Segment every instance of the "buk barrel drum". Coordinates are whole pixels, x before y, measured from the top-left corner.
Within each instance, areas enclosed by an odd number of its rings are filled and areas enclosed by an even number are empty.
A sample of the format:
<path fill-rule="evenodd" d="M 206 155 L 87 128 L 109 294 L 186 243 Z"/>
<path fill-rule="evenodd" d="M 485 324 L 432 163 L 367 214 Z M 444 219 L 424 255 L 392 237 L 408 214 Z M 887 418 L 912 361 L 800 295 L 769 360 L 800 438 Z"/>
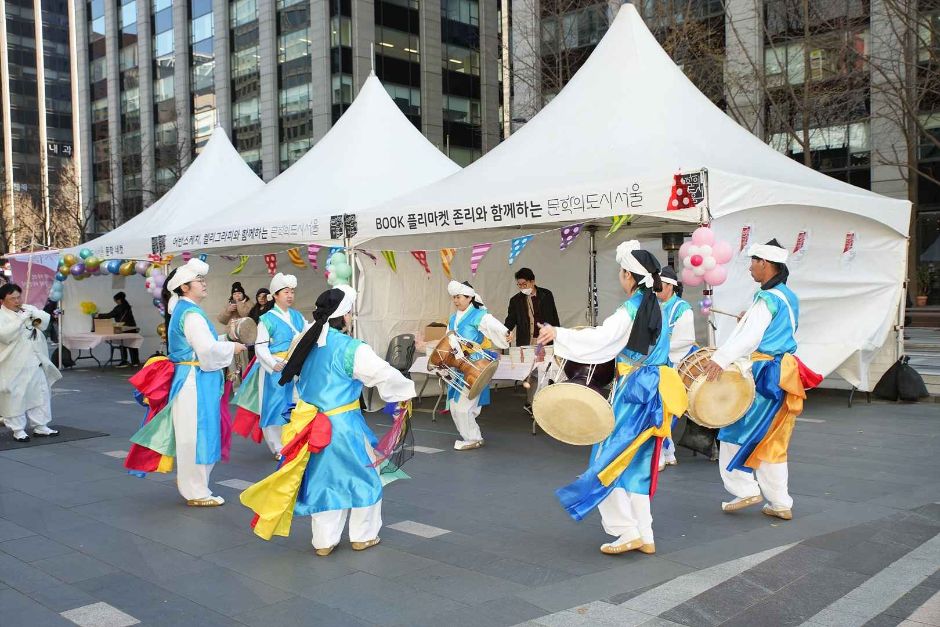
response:
<path fill-rule="evenodd" d="M 616 372 L 614 360 L 600 364 L 584 364 L 567 360 L 559 360 L 556 355 L 556 362 L 565 375 L 566 381 L 551 383 L 537 392 L 532 403 L 533 417 L 545 433 L 562 442 L 575 445 L 587 445 L 599 443 L 612 433 L 614 425 L 614 414 L 604 389 L 613 381 Z"/>
<path fill-rule="evenodd" d="M 452 332 L 448 332 L 440 341 L 428 357 L 428 370 L 433 372 L 452 388 L 472 400 L 478 397 L 488 386 L 498 367 L 498 359 L 482 348 L 479 344 L 463 338 Z"/>
<path fill-rule="evenodd" d="M 705 366 L 715 352 L 715 348 L 703 348 L 689 355 L 678 364 L 677 371 L 688 392 L 688 414 L 691 420 L 701 426 L 711 428 L 720 428 L 730 425 L 743 417 L 755 399 L 755 385 L 752 377 L 748 374 L 744 374 L 738 366 L 733 364 L 722 373 L 721 377 L 714 381 L 708 381 L 705 372 Z"/>
<path fill-rule="evenodd" d="M 230 340 L 239 342 L 246 345 L 254 345 L 257 338 L 257 325 L 253 319 L 246 317 L 230 321 L 228 327 L 227 336 Z"/>

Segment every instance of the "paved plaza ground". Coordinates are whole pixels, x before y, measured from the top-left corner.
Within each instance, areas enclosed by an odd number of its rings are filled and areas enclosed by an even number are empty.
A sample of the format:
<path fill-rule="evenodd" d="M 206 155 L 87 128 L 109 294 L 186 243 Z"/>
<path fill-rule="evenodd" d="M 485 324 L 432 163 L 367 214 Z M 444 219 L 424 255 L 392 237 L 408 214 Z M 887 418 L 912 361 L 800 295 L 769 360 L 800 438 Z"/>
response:
<path fill-rule="evenodd" d="M 665 470 L 653 506 L 657 555 L 604 556 L 597 549 L 607 539 L 596 515 L 578 524 L 563 512 L 552 492 L 584 470 L 588 450 L 530 434 L 521 391 L 500 389 L 480 421 L 487 444 L 481 451 L 453 452 L 456 431 L 446 414 L 434 423 L 427 411 L 415 414 L 416 455 L 405 468 L 413 479 L 389 485 L 384 498 L 382 544 L 359 554 L 343 542 L 328 559 L 313 556 L 308 518 L 296 518 L 290 538 L 264 542 L 249 531 L 250 511 L 238 504 L 238 492 L 275 468 L 264 448 L 236 437 L 231 463 L 215 466 L 212 488 L 229 501 L 223 508 L 187 508 L 177 493 L 172 475 L 139 479 L 125 474 L 121 461 L 143 412 L 132 400 L 126 371 L 87 369 L 66 372 L 53 397 L 57 424 L 105 432 L 110 436 L 0 452 L 0 626 L 234 625 L 408 625 L 412 626 L 625 625 L 940 625 L 940 404 L 846 403 L 845 393 L 814 392 L 794 433 L 790 454 L 790 487 L 795 500 L 793 521 L 772 520 L 754 508 L 731 516 L 720 511 L 724 493 L 715 464 L 680 448 L 679 465 Z M 387 424 L 379 414 L 368 416 L 373 426 Z"/>

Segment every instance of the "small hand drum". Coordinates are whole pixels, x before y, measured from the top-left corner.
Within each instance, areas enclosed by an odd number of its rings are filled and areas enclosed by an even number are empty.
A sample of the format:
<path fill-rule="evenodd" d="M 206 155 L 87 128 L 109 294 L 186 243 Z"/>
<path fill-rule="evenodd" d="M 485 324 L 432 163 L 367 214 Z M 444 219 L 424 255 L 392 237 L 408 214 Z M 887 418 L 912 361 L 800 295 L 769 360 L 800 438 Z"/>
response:
<path fill-rule="evenodd" d="M 471 400 L 477 398 L 490 383 L 498 367 L 498 360 L 484 350 L 480 345 L 460 337 L 452 332 L 448 332 L 440 341 L 430 355 L 428 361 L 428 370 L 436 373 L 445 383 Z"/>
<path fill-rule="evenodd" d="M 613 410 L 603 391 L 613 381 L 615 374 L 615 361 L 599 364 L 583 364 L 562 359 L 559 365 L 565 374 L 567 381 L 550 384 L 538 391 L 533 399 L 533 416 L 541 428 L 550 436 L 564 443 L 578 445 L 595 444 L 605 439 L 612 433 L 614 425 Z"/>
<path fill-rule="evenodd" d="M 227 336 L 230 340 L 239 342 L 249 346 L 255 344 L 257 337 L 257 325 L 252 318 L 245 317 L 233 320 L 229 324 Z"/>
<path fill-rule="evenodd" d="M 744 374 L 737 365 L 733 365 L 726 369 L 717 381 L 707 381 L 705 373 L 705 365 L 715 352 L 715 348 L 703 348 L 689 355 L 678 364 L 677 370 L 688 392 L 688 415 L 696 423 L 704 427 L 717 428 L 728 426 L 743 417 L 755 399 L 755 385 L 752 377 Z"/>

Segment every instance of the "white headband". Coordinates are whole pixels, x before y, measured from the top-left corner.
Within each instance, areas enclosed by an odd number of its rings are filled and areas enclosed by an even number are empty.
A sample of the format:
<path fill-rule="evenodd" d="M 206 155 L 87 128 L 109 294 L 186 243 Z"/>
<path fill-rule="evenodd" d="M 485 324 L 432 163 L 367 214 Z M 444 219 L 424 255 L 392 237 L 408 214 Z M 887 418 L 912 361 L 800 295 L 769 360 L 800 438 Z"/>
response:
<path fill-rule="evenodd" d="M 654 282 L 651 274 L 632 253 L 637 250 L 641 250 L 641 246 L 638 240 L 629 240 L 618 245 L 616 252 L 616 259 L 622 268 L 632 273 L 639 275 L 644 278 L 640 283 L 648 288 L 653 287 Z"/>
<path fill-rule="evenodd" d="M 356 301 L 357 295 L 356 291 L 351 287 L 347 285 L 339 285 L 334 288 L 344 292 L 344 298 L 331 315 L 330 313 L 329 319 L 339 318 L 351 312 Z M 317 347 L 325 346 L 329 329 L 329 325 L 325 323 L 317 341 Z"/>
<path fill-rule="evenodd" d="M 748 251 L 748 256 L 755 257 L 776 263 L 785 264 L 788 258 L 788 251 L 781 247 L 764 244 L 755 244 L 750 247 Z"/>
<path fill-rule="evenodd" d="M 165 284 L 166 288 L 171 294 L 167 307 L 169 313 L 171 314 L 179 300 L 179 296 L 173 291 L 181 286 L 190 282 L 201 276 L 207 275 L 210 269 L 208 264 L 201 260 L 196 258 L 192 258 L 184 265 L 177 269 L 172 278 Z"/>
<path fill-rule="evenodd" d="M 280 290 L 286 288 L 296 288 L 298 283 L 296 276 L 292 275 L 286 275 L 282 273 L 277 273 L 271 280 L 269 289 L 271 294 L 275 294 Z"/>
<path fill-rule="evenodd" d="M 674 286 L 678 286 L 678 281 L 674 279 L 666 277 L 661 275 L 661 279 L 662 283 L 666 284 L 670 284 Z"/>
<path fill-rule="evenodd" d="M 461 295 L 466 296 L 474 300 L 483 305 L 483 299 L 473 288 L 463 283 L 453 280 L 448 283 L 448 292 L 451 297 Z"/>

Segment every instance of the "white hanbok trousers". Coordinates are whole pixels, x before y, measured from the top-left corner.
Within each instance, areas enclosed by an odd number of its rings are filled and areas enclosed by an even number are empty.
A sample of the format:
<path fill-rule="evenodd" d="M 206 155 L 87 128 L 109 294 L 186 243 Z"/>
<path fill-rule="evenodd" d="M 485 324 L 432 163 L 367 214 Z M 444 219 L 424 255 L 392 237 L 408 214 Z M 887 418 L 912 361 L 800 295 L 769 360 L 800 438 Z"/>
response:
<path fill-rule="evenodd" d="M 348 533 L 350 542 L 364 542 L 377 538 L 382 525 L 381 510 L 381 499 L 376 503 L 368 507 L 326 511 L 311 515 L 312 535 L 312 543 L 315 549 L 326 549 L 339 544 L 348 517 L 349 523 Z"/>
<path fill-rule="evenodd" d="M 477 418 L 481 412 L 481 408 L 479 404 L 479 397 L 472 400 L 469 399 L 462 393 L 456 402 L 452 401 L 449 408 L 455 425 L 460 435 L 462 440 L 470 442 L 478 441 L 483 439 L 480 428 L 477 423 Z"/>
<path fill-rule="evenodd" d="M 646 543 L 654 543 L 650 500 L 649 495 L 632 493 L 618 487 L 613 490 L 598 506 L 605 532 L 611 535 L 631 539 L 639 537 Z"/>
<path fill-rule="evenodd" d="M 48 425 L 52 419 L 51 404 L 51 391 L 46 376 L 41 368 L 37 367 L 32 375 L 37 381 L 30 381 L 30 387 L 35 383 L 34 389 L 40 390 L 37 398 L 27 400 L 34 406 L 28 408 L 25 413 L 17 415 L 0 418 L 11 431 L 25 431 L 28 426 L 32 428 Z"/>
<path fill-rule="evenodd" d="M 175 434 L 176 448 L 177 482 L 179 492 L 186 500 L 207 498 L 213 495 L 209 486 L 209 478 L 214 464 L 195 464 L 197 433 L 197 391 L 194 374 L 190 373 L 174 401 L 171 411 Z"/>
<path fill-rule="evenodd" d="M 273 426 L 263 427 L 262 432 L 264 440 L 272 454 L 279 454 L 282 447 L 282 435 L 283 425 L 275 425 Z"/>
<path fill-rule="evenodd" d="M 762 494 L 772 507 L 776 509 L 791 509 L 793 501 L 788 492 L 788 468 L 786 462 L 778 463 L 772 463 L 762 462 L 756 471 L 749 473 L 739 470 L 728 471 L 727 466 L 740 449 L 739 445 L 720 441 L 719 450 L 719 470 L 725 489 L 737 498 L 747 498 Z"/>

